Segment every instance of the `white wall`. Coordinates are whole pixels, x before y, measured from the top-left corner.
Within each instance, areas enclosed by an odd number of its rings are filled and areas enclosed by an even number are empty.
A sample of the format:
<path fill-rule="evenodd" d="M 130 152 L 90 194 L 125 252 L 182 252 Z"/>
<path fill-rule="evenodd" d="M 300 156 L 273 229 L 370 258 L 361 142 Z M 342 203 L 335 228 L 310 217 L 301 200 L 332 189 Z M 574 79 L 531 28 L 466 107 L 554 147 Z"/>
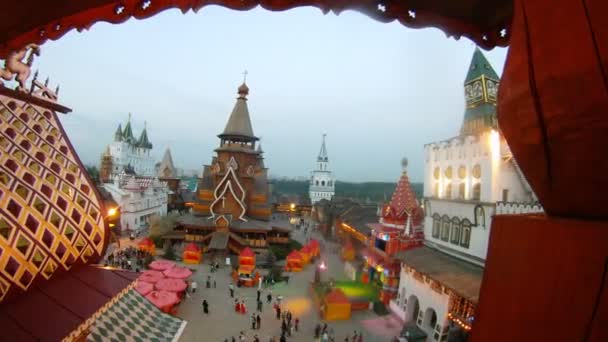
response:
<path fill-rule="evenodd" d="M 423 318 L 426 311 L 429 307 L 435 310 L 437 317 L 437 330 L 442 331 L 448 323 L 449 295 L 445 293 L 439 293 L 431 289 L 429 285 L 414 278 L 412 273 L 408 273 L 403 264 L 401 270 L 398 294 L 405 293 L 405 298 L 409 301 L 403 306 L 403 299 L 399 297 L 401 310 L 407 313 L 407 305 L 414 303 L 409 303 L 411 294 L 417 297 L 421 313 Z M 434 333 L 430 333 L 430 328 L 418 324 L 428 335 L 426 342 L 437 341 L 433 337 Z M 404 322 L 418 319 L 411 317 L 405 317 Z"/>
<path fill-rule="evenodd" d="M 482 205 L 484 210 L 485 226 L 480 221 L 478 226 L 472 226 L 469 245 L 468 249 L 459 245 L 453 244 L 449 241 L 443 241 L 440 234 L 439 238 L 434 238 L 432 234 L 433 226 L 433 215 L 436 213 L 442 217 L 446 214 L 451 220 L 455 217 L 459 218 L 461 222 L 466 218 L 473 224 L 475 223 L 475 207 L 479 204 L 475 202 L 461 202 L 441 200 L 435 200 L 431 198 L 427 200 L 427 207 L 425 207 L 424 232 L 426 241 L 431 243 L 440 249 L 446 247 L 485 260 L 487 253 L 487 248 L 490 234 L 492 215 L 494 215 L 495 207 L 493 204 L 489 205 Z M 479 264 L 475 259 L 468 259 L 465 257 L 460 257 L 474 263 Z"/>
<path fill-rule="evenodd" d="M 152 176 L 155 174 L 154 165 L 155 163 L 151 155 L 151 150 L 147 149 L 137 148 L 125 142 L 118 142 L 114 141 L 109 145 L 110 151 L 113 161 L 114 173 L 120 173 L 127 165 L 131 165 L 135 169 L 136 174 L 144 176 Z"/>

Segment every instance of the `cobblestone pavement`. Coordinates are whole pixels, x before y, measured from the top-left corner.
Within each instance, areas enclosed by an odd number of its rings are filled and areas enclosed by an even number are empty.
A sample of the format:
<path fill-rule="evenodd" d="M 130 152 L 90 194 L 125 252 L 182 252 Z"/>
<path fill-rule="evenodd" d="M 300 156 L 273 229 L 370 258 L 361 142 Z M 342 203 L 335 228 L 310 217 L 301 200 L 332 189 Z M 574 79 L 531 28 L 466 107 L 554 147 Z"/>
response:
<path fill-rule="evenodd" d="M 198 283 L 198 289 L 181 303 L 178 310 L 178 316 L 188 322 L 180 341 L 185 342 L 206 341 L 221 342 L 234 336 L 237 340 L 241 330 L 246 334 L 246 341 L 253 341 L 254 334 L 257 334 L 262 342 L 267 342 L 271 336 L 280 337 L 280 321 L 276 319 L 272 305 L 266 302 L 266 290 L 262 292 L 263 305 L 260 330 L 252 330 L 250 316 L 256 308 L 256 288 L 236 288 L 235 297 L 245 300 L 248 312 L 244 315 L 234 313 L 234 300 L 229 297 L 228 286 L 231 280 L 228 266 L 224 266 L 217 272 L 211 274 L 209 266 L 206 262 L 196 266 L 197 270 L 191 278 Z M 314 326 L 321 321 L 312 301 L 309 285 L 314 276 L 314 267 L 308 264 L 302 272 L 290 274 L 289 285 L 279 284 L 272 290 L 273 300 L 279 295 L 283 296 L 283 306 L 290 309 L 294 317 L 300 318 L 300 331 L 287 338 L 291 341 L 313 341 Z M 390 336 L 382 336 L 384 329 L 368 329 L 360 322 L 379 318 L 376 314 L 370 311 L 354 313 L 349 321 L 328 322 L 329 326 L 335 332 L 335 341 L 342 342 L 347 335 L 352 336 L 354 330 L 363 332 L 363 341 L 390 341 Z M 328 266 L 322 278 L 332 277 L 337 280 L 344 279 L 343 265 L 339 258 L 331 248 L 326 248 L 326 252 L 321 256 Z M 217 288 L 205 289 L 205 281 L 208 275 L 216 280 Z M 208 300 L 210 313 L 205 315 L 202 309 L 202 300 Z M 301 240 L 306 239 L 300 231 L 294 231 L 294 238 Z"/>

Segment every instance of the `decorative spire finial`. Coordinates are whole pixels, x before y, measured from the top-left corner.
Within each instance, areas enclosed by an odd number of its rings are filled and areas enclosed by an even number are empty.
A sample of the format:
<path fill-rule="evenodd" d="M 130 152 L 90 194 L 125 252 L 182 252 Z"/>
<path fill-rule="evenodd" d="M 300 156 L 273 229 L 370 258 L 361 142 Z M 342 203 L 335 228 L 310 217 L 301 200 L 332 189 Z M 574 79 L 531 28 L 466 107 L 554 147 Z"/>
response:
<path fill-rule="evenodd" d="M 130 111 L 128 114 L 128 120 L 130 123 L 131 119 L 131 115 L 132 115 Z"/>
<path fill-rule="evenodd" d="M 243 84 L 247 83 L 246 82 L 246 80 L 248 72 L 247 70 L 244 70 L 243 75 L 244 76 L 243 80 Z"/>
<path fill-rule="evenodd" d="M 408 172 L 407 171 L 408 163 L 408 159 L 404 157 L 401 161 L 401 165 L 404 173 Z"/>

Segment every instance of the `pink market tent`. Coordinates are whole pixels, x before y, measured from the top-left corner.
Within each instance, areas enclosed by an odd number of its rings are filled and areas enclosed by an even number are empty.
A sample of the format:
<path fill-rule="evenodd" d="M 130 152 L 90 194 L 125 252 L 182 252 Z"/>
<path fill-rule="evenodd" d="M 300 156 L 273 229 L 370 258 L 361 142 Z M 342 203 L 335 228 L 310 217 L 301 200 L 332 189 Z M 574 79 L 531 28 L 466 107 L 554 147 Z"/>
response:
<path fill-rule="evenodd" d="M 153 291 L 145 296 L 151 303 L 165 312 L 169 312 L 173 306 L 179 302 L 179 298 L 175 292 L 161 291 Z"/>
<path fill-rule="evenodd" d="M 153 284 L 157 282 L 165 277 L 163 273 L 159 271 L 149 270 L 145 270 L 138 278 L 138 280 L 141 281 Z"/>
<path fill-rule="evenodd" d="M 162 290 L 170 292 L 174 292 L 178 293 L 183 291 L 187 289 L 187 284 L 184 280 L 180 279 L 169 278 L 165 278 L 157 282 L 154 286 L 157 290 Z"/>
<path fill-rule="evenodd" d="M 154 270 L 163 271 L 175 267 L 176 264 L 174 262 L 166 260 L 154 260 L 149 264 L 149 268 Z"/>
<path fill-rule="evenodd" d="M 135 290 L 142 295 L 146 295 L 152 291 L 154 290 L 154 285 L 150 283 L 143 281 L 138 281 L 135 287 Z"/>
<path fill-rule="evenodd" d="M 192 271 L 186 268 L 180 267 L 173 267 L 163 272 L 164 275 L 169 278 L 183 279 L 187 278 L 192 275 Z"/>

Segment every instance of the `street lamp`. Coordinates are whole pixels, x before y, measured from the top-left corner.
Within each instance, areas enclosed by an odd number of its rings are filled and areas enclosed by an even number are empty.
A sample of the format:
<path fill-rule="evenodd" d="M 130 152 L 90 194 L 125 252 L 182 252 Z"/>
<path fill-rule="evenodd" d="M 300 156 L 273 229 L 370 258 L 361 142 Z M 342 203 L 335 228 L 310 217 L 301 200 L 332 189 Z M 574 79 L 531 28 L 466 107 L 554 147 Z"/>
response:
<path fill-rule="evenodd" d="M 106 218 L 108 218 L 112 216 L 114 216 L 118 213 L 118 209 L 119 208 L 116 207 L 108 209 Z"/>
<path fill-rule="evenodd" d="M 327 267 L 323 261 L 322 261 L 319 266 L 315 268 L 314 283 L 320 283 L 321 279 L 320 273 L 321 271 L 325 271 L 327 268 Z"/>

